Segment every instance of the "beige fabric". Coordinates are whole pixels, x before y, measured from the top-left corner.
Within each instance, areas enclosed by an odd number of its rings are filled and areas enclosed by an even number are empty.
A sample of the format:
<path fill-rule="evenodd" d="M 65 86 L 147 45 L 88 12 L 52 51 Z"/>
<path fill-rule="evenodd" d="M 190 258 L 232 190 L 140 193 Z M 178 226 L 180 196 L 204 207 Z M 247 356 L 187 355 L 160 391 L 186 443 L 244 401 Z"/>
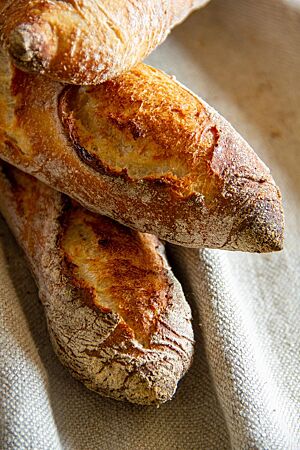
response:
<path fill-rule="evenodd" d="M 170 257 L 193 308 L 197 341 L 195 361 L 191 370 L 182 382 L 174 400 L 158 409 L 137 407 L 100 398 L 72 379 L 53 354 L 46 332 L 42 308 L 38 302 L 35 287 L 18 249 L 4 224 L 0 222 L 0 300 L 1 308 L 0 361 L 1 449 L 131 449 L 259 449 L 300 450 L 300 234 L 297 226 L 300 222 L 300 2 L 296 0 L 213 0 L 205 9 L 196 13 L 173 32 L 166 42 L 151 57 L 150 62 L 172 74 L 222 112 L 238 129 L 272 168 L 273 175 L 282 189 L 286 213 L 286 243 L 284 252 L 271 255 L 252 255 L 205 250 L 201 252 L 169 247 Z"/>

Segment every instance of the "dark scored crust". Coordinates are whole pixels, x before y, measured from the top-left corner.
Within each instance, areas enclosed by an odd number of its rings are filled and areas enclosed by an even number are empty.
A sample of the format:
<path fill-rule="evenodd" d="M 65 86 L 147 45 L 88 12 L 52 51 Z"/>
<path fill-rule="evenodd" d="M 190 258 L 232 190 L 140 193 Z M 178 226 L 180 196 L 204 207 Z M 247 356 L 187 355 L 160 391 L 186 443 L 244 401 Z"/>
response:
<path fill-rule="evenodd" d="M 154 234 L 165 240 L 189 247 L 205 247 L 247 251 L 266 252 L 280 250 L 283 244 L 283 214 L 280 194 L 268 169 L 244 140 L 218 113 L 171 78 L 157 70 L 141 64 L 122 76 L 95 87 L 66 87 L 37 76 L 26 74 L 12 68 L 3 54 L 1 67 L 3 83 L 0 87 L 0 156 L 7 161 L 32 174 L 51 186 L 67 194 L 92 211 L 104 214 L 134 229 Z"/>
<path fill-rule="evenodd" d="M 151 51 L 165 39 L 172 27 L 182 20 L 194 9 L 206 4 L 208 0 L 143 0 L 142 2 L 130 0 L 82 0 L 78 1 L 24 0 L 0 0 L 0 39 L 9 52 L 15 64 L 23 70 L 40 73 L 57 80 L 78 84 L 97 84 L 113 77 L 127 70 L 144 59 Z"/>
<path fill-rule="evenodd" d="M 142 234 L 118 224 L 107 217 L 89 213 L 73 201 L 71 207 L 66 210 L 60 220 L 63 227 L 60 245 L 64 252 L 65 270 L 65 275 L 75 284 L 88 293 L 89 301 L 105 312 L 110 308 L 113 300 L 113 309 L 122 318 L 128 334 L 144 346 L 152 348 L 151 343 L 151 337 L 157 330 L 159 320 L 172 301 L 172 287 L 169 282 L 168 271 L 156 250 L 162 245 L 154 236 Z M 106 301 L 98 304 L 98 296 Z M 97 292 L 97 286 L 102 288 Z"/>
<path fill-rule="evenodd" d="M 50 335 L 54 348 L 64 365 L 89 388 L 103 395 L 142 404 L 159 404 L 172 398 L 178 382 L 190 365 L 193 351 L 193 334 L 191 326 L 191 312 L 178 282 L 173 275 L 165 257 L 163 246 L 155 237 L 131 230 L 107 218 L 89 212 L 63 195 L 52 190 L 33 178 L 2 162 L 0 168 L 0 186 L 1 192 L 0 209 L 26 254 L 38 284 L 40 297 L 44 305 Z"/>

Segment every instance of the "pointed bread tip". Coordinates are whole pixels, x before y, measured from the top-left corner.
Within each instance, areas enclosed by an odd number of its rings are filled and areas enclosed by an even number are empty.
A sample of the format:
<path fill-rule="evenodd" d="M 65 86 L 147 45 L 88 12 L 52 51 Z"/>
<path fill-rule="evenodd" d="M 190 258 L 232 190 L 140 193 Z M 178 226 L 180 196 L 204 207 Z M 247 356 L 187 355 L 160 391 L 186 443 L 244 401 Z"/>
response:
<path fill-rule="evenodd" d="M 250 202 L 240 224 L 235 231 L 230 242 L 224 248 L 248 252 L 265 253 L 279 251 L 283 249 L 284 237 L 284 217 L 280 193 L 274 185 L 274 188 L 270 187 L 269 195 L 262 198 L 255 198 Z"/>
<path fill-rule="evenodd" d="M 254 212 L 254 219 L 250 222 L 248 227 L 245 230 L 245 244 L 251 246 L 252 244 L 252 251 L 263 253 L 273 252 L 282 250 L 284 238 L 284 217 L 281 202 L 267 199 L 257 202 Z"/>
<path fill-rule="evenodd" d="M 208 106 L 207 108 L 210 112 L 217 126 L 220 136 L 213 160 L 212 167 L 214 174 L 223 181 L 223 195 L 229 202 L 226 207 L 230 212 L 233 224 L 226 241 L 222 249 L 261 253 L 273 252 L 282 250 L 284 239 L 284 215 L 281 194 L 268 168 L 260 159 L 251 147 L 221 115 Z"/>
<path fill-rule="evenodd" d="M 24 23 L 15 28 L 10 35 L 8 43 L 8 50 L 15 64 L 19 67 L 24 70 L 28 69 L 41 72 L 42 69 L 48 65 L 53 53 L 54 49 L 53 45 L 52 32 L 49 25 L 41 26 L 44 24 L 34 24 Z"/>

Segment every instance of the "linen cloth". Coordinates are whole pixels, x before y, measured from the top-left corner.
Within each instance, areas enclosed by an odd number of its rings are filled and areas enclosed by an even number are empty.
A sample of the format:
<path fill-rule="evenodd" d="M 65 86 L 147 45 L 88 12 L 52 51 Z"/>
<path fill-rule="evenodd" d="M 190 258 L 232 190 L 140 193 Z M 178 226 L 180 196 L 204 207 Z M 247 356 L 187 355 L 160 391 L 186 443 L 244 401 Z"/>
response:
<path fill-rule="evenodd" d="M 206 8 L 195 13 L 184 23 L 175 29 L 165 43 L 149 58 L 149 62 L 175 76 L 220 111 L 240 132 L 269 166 L 283 194 L 286 217 L 286 239 L 284 251 L 277 254 L 256 255 L 206 250 L 194 250 L 168 246 L 169 258 L 192 306 L 196 339 L 194 365 L 181 383 L 174 400 L 158 408 L 134 406 L 99 397 L 74 380 L 60 364 L 53 352 L 47 334 L 42 307 L 38 301 L 37 292 L 22 255 L 4 223 L 0 220 L 0 352 L 1 449 L 70 449 L 79 450 L 110 449 L 146 450 L 155 449 L 253 449 L 300 450 L 300 442 L 300 193 L 300 2 L 295 0 L 213 0 Z"/>

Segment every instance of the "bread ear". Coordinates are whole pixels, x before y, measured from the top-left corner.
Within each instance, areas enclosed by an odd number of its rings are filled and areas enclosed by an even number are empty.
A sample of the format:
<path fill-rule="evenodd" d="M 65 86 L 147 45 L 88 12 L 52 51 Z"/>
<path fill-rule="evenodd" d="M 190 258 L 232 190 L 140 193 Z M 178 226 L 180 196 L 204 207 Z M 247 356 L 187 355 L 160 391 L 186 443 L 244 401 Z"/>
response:
<path fill-rule="evenodd" d="M 106 215 L 132 228 L 153 234 L 176 244 L 191 247 L 205 247 L 258 252 L 267 252 L 281 249 L 283 244 L 283 214 L 280 193 L 268 169 L 244 140 L 216 111 L 173 79 L 160 71 L 142 64 L 114 79 L 93 87 L 65 86 L 40 76 L 30 75 L 11 67 L 4 55 L 0 61 L 1 84 L 0 89 L 0 157 L 70 196 L 92 211 Z"/>
<path fill-rule="evenodd" d="M 171 28 L 184 19 L 192 10 L 205 4 L 209 0 L 145 0 L 141 1 L 125 0 L 84 0 L 78 1 L 24 0 L 4 1 L 0 18 L 0 36 L 16 65 L 23 70 L 38 72 L 60 81 L 78 84 L 96 84 L 112 78 L 129 69 L 141 61 L 165 39 Z"/>
<path fill-rule="evenodd" d="M 55 350 L 64 365 L 89 388 L 103 395 L 140 404 L 159 404 L 171 399 L 174 394 L 178 382 L 190 365 L 193 352 L 193 335 L 191 323 L 191 312 L 182 291 L 167 262 L 163 246 L 154 236 L 142 234 L 120 225 L 108 218 L 90 213 L 77 204 L 33 178 L 6 164 L 0 163 L 0 210 L 26 254 L 38 285 L 40 297 L 44 306 L 50 336 Z"/>

